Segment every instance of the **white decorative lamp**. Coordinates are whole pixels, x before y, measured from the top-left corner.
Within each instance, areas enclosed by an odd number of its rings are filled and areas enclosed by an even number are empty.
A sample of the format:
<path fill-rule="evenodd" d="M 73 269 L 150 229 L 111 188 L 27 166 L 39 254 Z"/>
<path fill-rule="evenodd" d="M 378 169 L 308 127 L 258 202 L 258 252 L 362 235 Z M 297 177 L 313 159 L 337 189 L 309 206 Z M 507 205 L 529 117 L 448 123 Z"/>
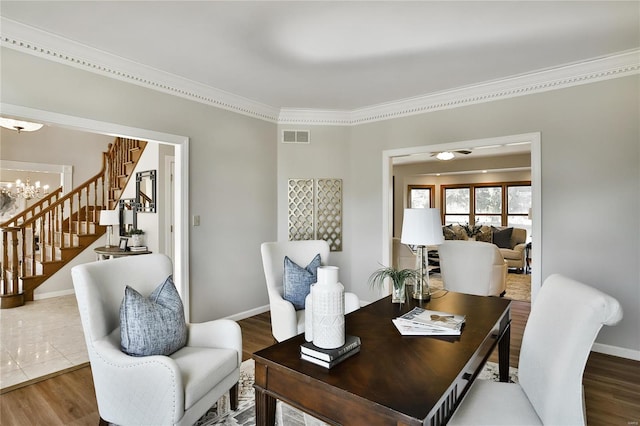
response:
<path fill-rule="evenodd" d="M 119 212 L 116 210 L 100 210 L 100 216 L 99 225 L 103 226 L 107 226 L 107 238 L 105 248 L 111 248 L 111 241 L 112 229 L 113 225 L 119 225 Z"/>
<path fill-rule="evenodd" d="M 419 274 L 412 296 L 414 299 L 426 301 L 430 301 L 429 277 L 426 269 L 425 256 L 425 250 L 427 245 L 438 245 L 444 242 L 440 213 L 439 209 L 433 208 L 417 208 L 415 209 L 405 209 L 404 214 L 401 239 L 402 244 L 414 245 L 418 247 L 418 256 L 420 264 L 419 269 Z"/>

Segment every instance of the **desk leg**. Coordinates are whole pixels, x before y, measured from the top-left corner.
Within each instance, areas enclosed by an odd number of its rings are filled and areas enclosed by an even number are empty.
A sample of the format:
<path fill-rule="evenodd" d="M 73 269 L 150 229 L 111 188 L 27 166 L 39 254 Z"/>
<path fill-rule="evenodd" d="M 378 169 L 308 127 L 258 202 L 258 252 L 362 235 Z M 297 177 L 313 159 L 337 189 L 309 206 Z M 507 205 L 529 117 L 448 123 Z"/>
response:
<path fill-rule="evenodd" d="M 498 344 L 499 350 L 499 374 L 500 382 L 509 382 L 509 373 L 510 351 L 510 320 L 506 325 L 505 330 Z"/>
<path fill-rule="evenodd" d="M 269 396 L 261 389 L 254 386 L 255 392 L 256 426 L 271 426 L 275 425 L 276 398 Z"/>

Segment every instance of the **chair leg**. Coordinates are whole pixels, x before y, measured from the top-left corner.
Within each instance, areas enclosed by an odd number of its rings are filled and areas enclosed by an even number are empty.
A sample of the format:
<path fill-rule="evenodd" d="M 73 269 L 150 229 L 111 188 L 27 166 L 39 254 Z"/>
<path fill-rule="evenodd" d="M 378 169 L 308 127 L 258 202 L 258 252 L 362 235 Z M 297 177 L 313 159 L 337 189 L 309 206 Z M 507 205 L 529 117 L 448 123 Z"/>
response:
<path fill-rule="evenodd" d="M 238 392 L 239 382 L 238 382 L 229 390 L 230 394 L 230 406 L 231 410 L 235 411 L 238 408 L 239 398 Z"/>

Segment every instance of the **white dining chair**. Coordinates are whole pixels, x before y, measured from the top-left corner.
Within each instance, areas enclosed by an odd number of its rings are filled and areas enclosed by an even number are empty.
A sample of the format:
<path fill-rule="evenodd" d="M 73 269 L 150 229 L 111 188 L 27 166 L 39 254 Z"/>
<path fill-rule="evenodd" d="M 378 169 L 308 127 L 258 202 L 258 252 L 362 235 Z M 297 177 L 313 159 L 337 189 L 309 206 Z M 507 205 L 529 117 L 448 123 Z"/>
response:
<path fill-rule="evenodd" d="M 622 319 L 622 310 L 617 300 L 596 289 L 558 274 L 553 274 L 546 279 L 533 306 L 524 332 L 519 360 L 518 383 L 505 383 L 482 380 L 475 381 L 448 423 L 450 425 L 584 425 L 585 421 L 582 378 L 587 359 L 598 332 L 603 325 L 614 325 Z"/>

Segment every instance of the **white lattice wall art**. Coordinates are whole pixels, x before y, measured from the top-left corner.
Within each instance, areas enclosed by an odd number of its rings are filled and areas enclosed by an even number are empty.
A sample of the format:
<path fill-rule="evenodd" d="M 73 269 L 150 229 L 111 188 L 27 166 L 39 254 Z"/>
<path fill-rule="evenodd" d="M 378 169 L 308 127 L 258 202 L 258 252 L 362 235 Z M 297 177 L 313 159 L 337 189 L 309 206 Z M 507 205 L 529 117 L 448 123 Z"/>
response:
<path fill-rule="evenodd" d="M 329 244 L 331 251 L 342 251 L 342 179 L 317 178 L 319 179 L 289 179 L 288 184 L 288 216 L 289 240 L 304 240 L 319 239 L 326 240 Z"/>

